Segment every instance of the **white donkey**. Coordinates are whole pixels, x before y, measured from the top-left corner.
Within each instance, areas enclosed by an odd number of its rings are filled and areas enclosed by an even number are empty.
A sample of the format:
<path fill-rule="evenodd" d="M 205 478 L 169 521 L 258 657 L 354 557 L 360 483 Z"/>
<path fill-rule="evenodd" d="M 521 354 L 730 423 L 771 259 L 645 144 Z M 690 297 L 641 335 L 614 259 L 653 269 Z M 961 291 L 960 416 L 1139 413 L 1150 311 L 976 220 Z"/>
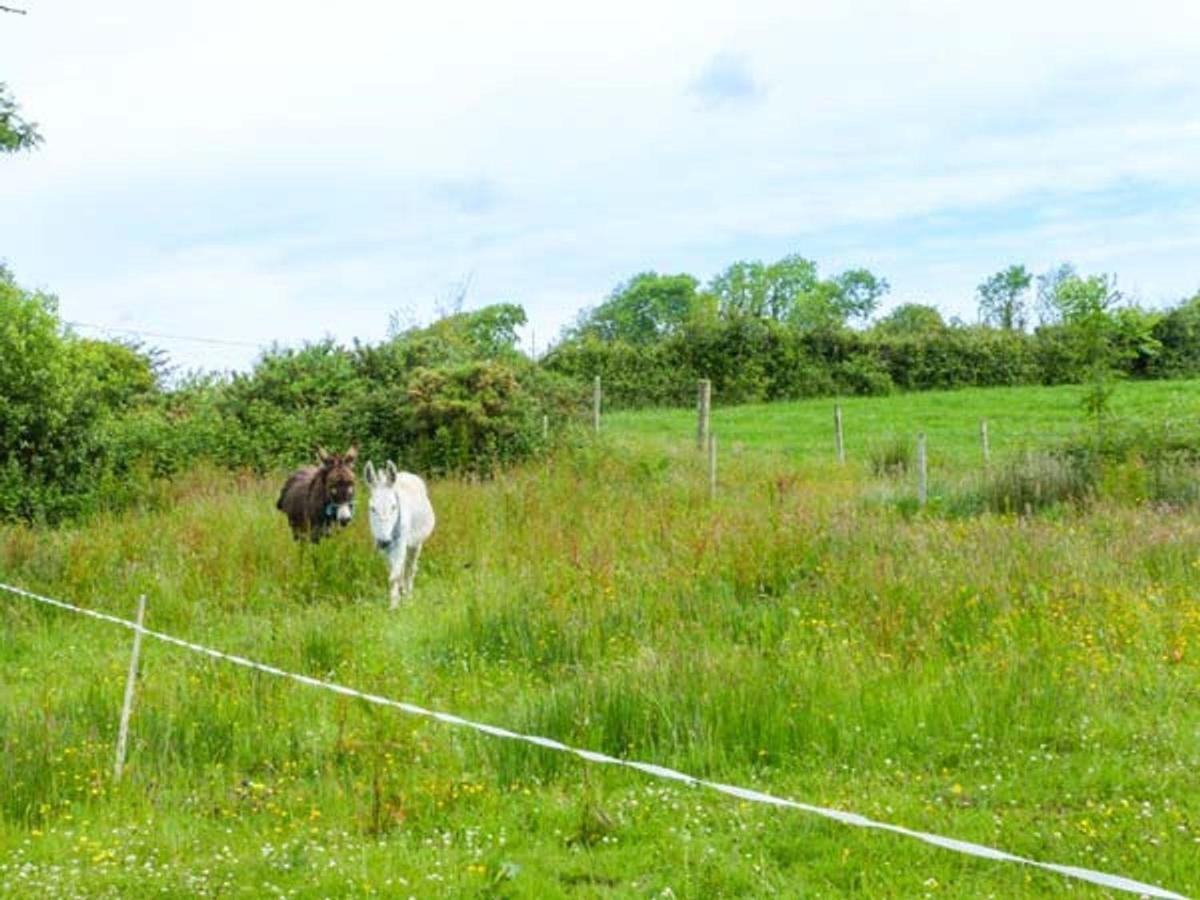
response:
<path fill-rule="evenodd" d="M 382 473 L 377 473 L 372 463 L 368 461 L 363 471 L 370 491 L 369 508 L 370 527 L 378 549 L 388 557 L 391 608 L 396 609 L 402 594 L 411 595 L 418 562 L 423 543 L 430 537 L 435 525 L 435 515 L 423 480 L 414 474 L 398 471 L 394 463 L 388 460 Z"/>

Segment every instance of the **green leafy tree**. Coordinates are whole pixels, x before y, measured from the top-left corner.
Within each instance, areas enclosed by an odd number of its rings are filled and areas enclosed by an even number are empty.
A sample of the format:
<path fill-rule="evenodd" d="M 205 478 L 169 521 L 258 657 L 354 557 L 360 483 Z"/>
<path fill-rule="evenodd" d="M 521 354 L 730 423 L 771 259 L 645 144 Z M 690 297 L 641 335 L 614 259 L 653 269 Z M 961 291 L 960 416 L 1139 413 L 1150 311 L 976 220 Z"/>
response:
<path fill-rule="evenodd" d="M 1059 299 L 1060 286 L 1069 280 L 1077 277 L 1077 271 L 1071 263 L 1061 263 L 1036 277 L 1037 309 L 1041 324 L 1054 324 L 1062 320 L 1063 312 Z"/>
<path fill-rule="evenodd" d="M 36 124 L 24 120 L 19 114 L 19 108 L 4 83 L 0 81 L 0 152 L 12 153 L 32 149 L 43 141 Z"/>
<path fill-rule="evenodd" d="M 583 313 L 574 331 L 575 336 L 593 336 L 605 341 L 623 341 L 635 345 L 647 345 L 677 332 L 696 314 L 701 305 L 697 279 L 688 274 L 664 275 L 645 271 L 618 286 L 602 304 Z"/>
<path fill-rule="evenodd" d="M 714 297 L 721 315 L 724 319 L 751 318 L 787 323 L 801 330 L 815 330 L 842 326 L 852 319 L 864 320 L 872 314 L 889 287 L 887 282 L 865 269 L 853 269 L 831 279 L 820 279 L 816 263 L 794 254 L 768 265 L 758 261 L 734 263 L 711 280 L 709 290 Z"/>
<path fill-rule="evenodd" d="M 977 287 L 980 318 L 984 323 L 1010 331 L 1023 330 L 1026 322 L 1025 297 L 1033 281 L 1033 275 L 1022 265 L 1012 265 L 991 276 Z"/>
<path fill-rule="evenodd" d="M 1113 378 L 1120 359 L 1117 337 L 1119 333 L 1118 320 L 1114 314 L 1123 297 L 1117 288 L 1115 276 L 1097 275 L 1082 277 L 1073 272 L 1053 281 L 1053 290 L 1045 297 L 1048 307 L 1062 324 L 1076 338 L 1090 386 L 1083 402 L 1085 408 L 1095 421 L 1098 437 L 1102 437 L 1104 419 L 1110 408 Z"/>
<path fill-rule="evenodd" d="M 915 303 L 908 303 L 897 307 L 876 322 L 872 330 L 878 335 L 892 337 L 920 337 L 945 330 L 946 324 L 940 312 L 934 306 Z"/>
<path fill-rule="evenodd" d="M 864 268 L 856 268 L 845 272 L 835 278 L 834 282 L 838 290 L 838 307 L 845 320 L 856 319 L 864 321 L 874 313 L 881 299 L 891 287 L 886 279 L 880 278 Z"/>
<path fill-rule="evenodd" d="M 1157 377 L 1193 377 L 1200 373 L 1200 291 L 1192 298 L 1185 300 L 1161 317 L 1154 325 L 1152 335 L 1161 350 L 1152 364 L 1152 374 Z"/>
<path fill-rule="evenodd" d="M 1111 315 L 1123 298 L 1116 285 L 1116 277 L 1107 275 L 1095 275 L 1084 277 L 1073 274 L 1056 283 L 1050 299 L 1060 321 L 1067 325 L 1079 328 L 1090 334 L 1104 334 L 1111 324 Z"/>
<path fill-rule="evenodd" d="M 4 266 L 0 268 L 0 519 L 53 520 L 80 512 L 95 502 L 98 479 L 112 461 L 107 459 L 102 429 L 114 416 L 153 396 L 157 385 L 149 357 L 120 344 L 78 339 L 61 328 L 56 297 L 22 289 Z"/>
<path fill-rule="evenodd" d="M 759 261 L 740 261 L 734 263 L 711 280 L 708 289 L 717 299 L 721 316 L 726 319 L 743 318 L 765 318 L 767 314 L 767 267 Z M 781 300 L 777 296 L 776 305 Z"/>
<path fill-rule="evenodd" d="M 765 267 L 763 271 L 763 285 L 764 313 L 766 317 L 779 322 L 789 321 L 795 314 L 796 307 L 816 290 L 819 284 L 817 264 L 798 255 L 793 254 Z"/>

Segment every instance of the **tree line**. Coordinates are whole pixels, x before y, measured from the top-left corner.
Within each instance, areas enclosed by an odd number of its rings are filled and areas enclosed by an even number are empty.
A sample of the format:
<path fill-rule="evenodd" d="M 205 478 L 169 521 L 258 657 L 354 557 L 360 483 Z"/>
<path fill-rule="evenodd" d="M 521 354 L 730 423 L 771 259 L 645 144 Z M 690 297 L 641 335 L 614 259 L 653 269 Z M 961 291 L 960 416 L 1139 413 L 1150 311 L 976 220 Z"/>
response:
<path fill-rule="evenodd" d="M 644 272 L 621 284 L 600 304 L 585 310 L 541 361 L 546 368 L 579 380 L 601 375 L 608 404 L 620 406 L 674 405 L 692 403 L 692 380 L 709 377 L 719 402 L 769 401 L 835 394 L 880 394 L 892 391 L 1000 385 L 1083 383 L 1094 384 L 1101 399 L 1115 377 L 1162 378 L 1200 376 L 1200 293 L 1164 310 L 1148 310 L 1120 292 L 1115 275 L 1082 273 L 1065 263 L 1035 277 L 1024 265 L 1011 265 L 980 282 L 977 290 L 978 322 L 947 321 L 933 305 L 908 303 L 872 319 L 889 287 L 887 280 L 861 268 L 823 279 L 814 262 L 792 254 L 774 263 L 735 262 L 703 286 L 692 275 Z"/>

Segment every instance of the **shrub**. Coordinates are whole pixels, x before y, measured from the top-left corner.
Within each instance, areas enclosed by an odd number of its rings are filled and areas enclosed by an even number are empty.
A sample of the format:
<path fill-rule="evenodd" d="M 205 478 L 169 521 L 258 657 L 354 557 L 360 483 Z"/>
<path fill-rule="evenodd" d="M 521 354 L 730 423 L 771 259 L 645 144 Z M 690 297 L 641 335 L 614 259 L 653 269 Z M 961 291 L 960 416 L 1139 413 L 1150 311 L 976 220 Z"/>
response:
<path fill-rule="evenodd" d="M 429 473 L 468 472 L 486 475 L 544 449 L 541 416 L 550 414 L 558 422 L 566 405 L 581 409 L 583 404 L 564 400 L 568 396 L 581 400 L 574 388 L 555 379 L 539 378 L 532 366 L 521 367 L 498 361 L 483 361 L 448 367 L 414 369 L 403 392 L 388 386 L 370 389 L 349 414 L 366 458 L 393 458 L 406 467 Z"/>
<path fill-rule="evenodd" d="M 9 271 L 0 265 L 0 422 L 0 519 L 57 520 L 94 509 L 98 505 L 100 479 L 113 461 L 101 442 L 101 427 L 120 409 L 131 408 L 151 397 L 156 389 L 152 360 L 132 347 L 77 338 L 61 329 L 54 296 L 20 289 Z"/>
<path fill-rule="evenodd" d="M 1200 294 L 1161 316 L 1154 325 L 1152 333 L 1160 348 L 1158 354 L 1148 362 L 1146 374 L 1151 377 L 1193 377 L 1200 373 Z"/>

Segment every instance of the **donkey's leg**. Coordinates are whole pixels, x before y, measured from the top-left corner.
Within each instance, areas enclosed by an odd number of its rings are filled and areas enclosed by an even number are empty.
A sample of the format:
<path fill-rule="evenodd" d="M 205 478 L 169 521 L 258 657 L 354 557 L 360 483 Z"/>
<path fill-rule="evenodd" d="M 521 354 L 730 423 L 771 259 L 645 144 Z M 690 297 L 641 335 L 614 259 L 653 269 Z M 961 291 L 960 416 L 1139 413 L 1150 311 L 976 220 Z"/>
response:
<path fill-rule="evenodd" d="M 404 574 L 406 558 L 406 551 L 402 548 L 399 554 L 389 554 L 390 607 L 393 610 L 397 608 L 404 588 Z"/>
<path fill-rule="evenodd" d="M 423 544 L 417 544 L 413 549 L 413 554 L 409 563 L 407 577 L 407 592 L 410 596 L 413 591 L 413 586 L 418 566 L 418 561 L 422 548 Z"/>

